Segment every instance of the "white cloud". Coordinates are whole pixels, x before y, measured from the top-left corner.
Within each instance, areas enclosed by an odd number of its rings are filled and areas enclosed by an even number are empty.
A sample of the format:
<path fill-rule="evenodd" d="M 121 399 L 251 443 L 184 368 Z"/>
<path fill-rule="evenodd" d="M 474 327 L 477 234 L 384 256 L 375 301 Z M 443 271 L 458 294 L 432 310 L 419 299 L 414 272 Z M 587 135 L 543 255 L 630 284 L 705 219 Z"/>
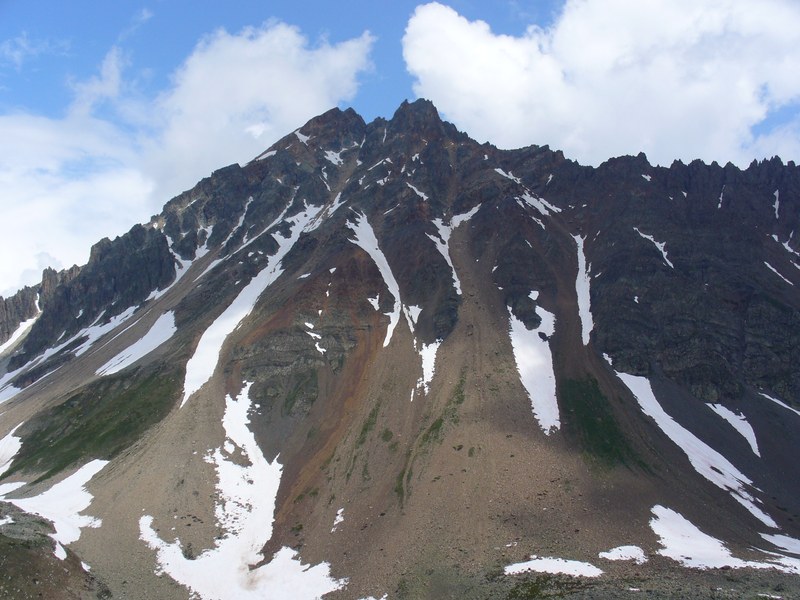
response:
<path fill-rule="evenodd" d="M 780 153 L 784 159 L 800 159 L 800 141 L 793 126 L 778 127 L 761 136 L 752 129 L 774 111 L 800 100 L 800 5 L 790 0 L 765 0 L 756 4 L 745 0 L 651 0 L 645 3 L 628 0 L 568 0 L 553 25 L 545 30 L 531 25 L 521 37 L 497 35 L 483 21 L 469 21 L 444 4 L 432 3 L 418 7 L 408 23 L 402 46 L 407 67 L 415 80 L 414 93 L 431 99 L 454 123 L 475 137 L 507 148 L 546 143 L 585 163 L 596 164 L 612 156 L 645 151 L 652 162 L 668 165 L 674 159 L 748 163 L 752 158 Z"/>
<path fill-rule="evenodd" d="M 58 54 L 63 53 L 68 49 L 69 45 L 64 41 L 59 41 L 36 39 L 31 39 L 27 32 L 23 31 L 14 38 L 10 38 L 0 42 L 0 66 L 8 65 L 19 71 L 29 59 L 37 57 L 44 54 Z"/>
<path fill-rule="evenodd" d="M 358 75 L 368 68 L 373 38 L 368 34 L 337 44 L 322 43 L 312 46 L 297 29 L 276 21 L 235 34 L 220 30 L 202 40 L 173 75 L 171 86 L 155 98 L 143 99 L 126 78 L 127 59 L 120 48 L 111 48 L 94 77 L 70 84 L 75 97 L 62 118 L 49 118 L 23 112 L 0 114 L 0 206 L 6 226 L 0 240 L 0 295 L 8 296 L 23 285 L 39 282 L 43 257 L 56 257 L 56 268 L 85 263 L 91 245 L 103 237 L 116 237 L 136 223 L 146 221 L 169 199 L 221 166 L 251 159 L 277 139 L 319 113 L 353 97 L 358 89 Z M 140 22 L 146 21 L 150 14 L 141 14 Z"/>
<path fill-rule="evenodd" d="M 158 133 L 146 154 L 147 171 L 156 174 L 161 192 L 182 190 L 191 186 L 201 177 L 226 164 L 249 161 L 271 143 L 314 116 L 354 96 L 358 87 L 357 75 L 369 67 L 369 54 L 373 39 L 369 33 L 336 45 L 324 43 L 312 48 L 297 28 L 275 21 L 260 28 L 247 28 L 235 36 L 221 29 L 202 40 L 173 77 L 173 87 L 156 100 L 154 113 L 159 115 Z"/>

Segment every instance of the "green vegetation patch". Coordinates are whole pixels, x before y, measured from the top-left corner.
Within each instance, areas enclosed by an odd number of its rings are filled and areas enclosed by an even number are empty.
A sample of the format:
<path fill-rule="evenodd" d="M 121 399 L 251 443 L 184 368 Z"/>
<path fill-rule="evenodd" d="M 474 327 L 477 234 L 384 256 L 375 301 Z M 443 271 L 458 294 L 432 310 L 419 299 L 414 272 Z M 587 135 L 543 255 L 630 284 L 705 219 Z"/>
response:
<path fill-rule="evenodd" d="M 608 466 L 619 464 L 628 464 L 635 460 L 635 453 L 628 443 L 614 417 L 609 401 L 600 391 L 597 381 L 591 377 L 583 379 L 561 379 L 559 389 L 560 397 L 565 413 L 569 416 L 567 426 L 578 438 L 584 450 L 593 458 Z"/>
<path fill-rule="evenodd" d="M 367 418 L 363 424 L 355 445 L 357 448 L 363 445 L 366 441 L 368 436 L 372 431 L 376 425 L 378 412 L 380 407 L 380 401 L 371 410 Z"/>
<path fill-rule="evenodd" d="M 94 458 L 111 459 L 134 442 L 150 427 L 164 418 L 176 402 L 180 391 L 181 380 L 176 369 L 163 368 L 159 371 L 137 372 L 134 376 L 128 375 L 106 377 L 87 385 L 62 404 L 44 411 L 26 423 L 20 431 L 23 441 L 20 451 L 5 477 L 17 472 L 37 472 L 42 474 L 37 481 L 42 481 L 79 462 Z"/>

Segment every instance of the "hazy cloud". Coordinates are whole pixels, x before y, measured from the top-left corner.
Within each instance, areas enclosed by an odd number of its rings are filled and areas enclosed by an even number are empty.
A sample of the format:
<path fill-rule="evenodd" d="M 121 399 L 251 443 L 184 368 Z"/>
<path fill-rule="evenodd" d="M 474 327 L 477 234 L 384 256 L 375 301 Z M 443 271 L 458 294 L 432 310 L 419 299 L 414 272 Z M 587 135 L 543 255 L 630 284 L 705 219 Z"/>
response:
<path fill-rule="evenodd" d="M 14 67 L 17 71 L 21 70 L 25 62 L 32 58 L 45 54 L 60 53 L 66 52 L 68 45 L 65 41 L 61 41 L 43 40 L 31 39 L 27 32 L 23 31 L 18 36 L 0 42 L 0 65 L 6 65 Z"/>
<path fill-rule="evenodd" d="M 674 158 L 728 161 L 744 164 L 757 157 L 780 153 L 784 159 L 800 159 L 797 123 L 781 124 L 757 135 L 753 129 L 777 110 L 800 100 L 800 5 L 789 0 L 765 0 L 756 4 L 745 0 L 652 0 L 644 3 L 627 0 L 568 0 L 552 26 L 545 29 L 532 26 L 520 37 L 494 34 L 485 22 L 467 20 L 450 8 L 435 2 L 418 7 L 407 26 L 402 46 L 407 67 L 415 80 L 414 93 L 431 99 L 450 120 L 473 136 L 507 148 L 546 143 L 585 163 L 596 164 L 612 156 L 645 151 L 652 162 L 669 164 Z"/>

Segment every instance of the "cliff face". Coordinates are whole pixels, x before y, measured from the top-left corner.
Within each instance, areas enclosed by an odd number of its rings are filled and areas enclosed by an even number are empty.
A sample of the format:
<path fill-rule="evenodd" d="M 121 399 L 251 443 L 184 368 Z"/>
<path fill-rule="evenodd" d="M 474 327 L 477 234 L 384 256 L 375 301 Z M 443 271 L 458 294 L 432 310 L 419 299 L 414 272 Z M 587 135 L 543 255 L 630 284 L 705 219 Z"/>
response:
<path fill-rule="evenodd" d="M 467 592 L 517 598 L 534 583 L 555 594 L 563 581 L 515 580 L 513 564 L 535 555 L 570 558 L 608 571 L 589 593 L 601 594 L 642 569 L 659 590 L 666 573 L 693 560 L 679 557 L 664 523 L 685 523 L 729 545 L 715 566 L 772 569 L 776 585 L 800 571 L 795 545 L 800 493 L 795 460 L 799 436 L 800 258 L 800 168 L 774 159 L 741 169 L 696 163 L 653 168 L 644 155 L 612 159 L 597 168 L 582 167 L 544 146 L 505 151 L 477 143 L 440 119 L 432 103 L 404 103 L 390 120 L 363 121 L 354 111 L 330 110 L 284 138 L 245 166 L 226 166 L 171 201 L 150 223 L 94 246 L 88 265 L 61 276 L 47 271 L 42 285 L 6 301 L 6 330 L 32 316 L 24 310 L 39 293 L 41 313 L 0 378 L 0 399 L 8 403 L 0 426 L 21 440 L 3 476 L 8 480 L 45 480 L 95 460 L 111 460 L 91 482 L 105 526 L 86 532 L 74 548 L 115 594 L 134 578 L 154 597 L 183 597 L 187 586 L 202 597 L 243 597 L 243 588 L 268 592 L 269 573 L 289 554 L 322 573 L 309 597 L 333 590 L 334 597 L 451 597 Z M 221 581 L 238 564 L 248 565 L 248 583 L 223 583 L 224 593 L 192 573 L 201 563 Z M 600 556 L 612 547 L 638 545 L 649 566 L 627 566 Z M 256 554 L 230 556 L 223 540 L 247 537 Z M 225 488 L 228 472 L 242 473 L 243 488 Z M 152 578 L 154 565 L 170 577 Z M 133 560 L 120 549 L 139 548 Z"/>

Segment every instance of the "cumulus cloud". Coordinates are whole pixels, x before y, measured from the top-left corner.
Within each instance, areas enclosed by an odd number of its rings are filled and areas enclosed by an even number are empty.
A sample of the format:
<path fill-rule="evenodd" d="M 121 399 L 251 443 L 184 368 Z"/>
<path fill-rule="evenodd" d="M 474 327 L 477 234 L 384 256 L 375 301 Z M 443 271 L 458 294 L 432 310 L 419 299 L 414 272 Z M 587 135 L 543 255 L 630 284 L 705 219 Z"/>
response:
<path fill-rule="evenodd" d="M 415 79 L 414 93 L 431 99 L 449 119 L 475 137 L 507 148 L 547 143 L 586 164 L 597 164 L 612 156 L 645 151 L 652 162 L 668 165 L 674 159 L 748 163 L 752 158 L 779 154 L 785 159 L 800 159 L 799 121 L 764 128 L 770 116 L 800 99 L 800 5 L 790 0 L 765 0 L 756 4 L 745 0 L 651 0 L 645 3 L 628 0 L 567 0 L 558 18 L 546 30 L 532 25 L 520 36 L 498 35 L 483 21 L 470 21 L 438 2 L 419 6 L 410 19 L 402 43 L 407 69 Z"/>
<path fill-rule="evenodd" d="M 147 221 L 166 201 L 223 165 L 250 160 L 275 140 L 312 117 L 355 96 L 359 74 L 370 67 L 369 56 L 373 40 L 369 33 L 337 44 L 325 42 L 313 45 L 295 28 L 275 21 L 234 34 L 219 30 L 200 41 L 172 78 L 170 87 L 154 98 L 142 98 L 125 74 L 131 63 L 119 47 L 110 49 L 94 77 L 70 84 L 75 98 L 60 119 L 23 112 L 0 114 L 0 201 L 6 226 L 0 240 L 0 295 L 7 297 L 22 286 L 38 282 L 43 258 L 55 257 L 56 267 L 85 263 L 92 242 L 122 234 L 137 222 Z M 138 25 L 152 17 L 149 13 L 140 15 Z"/>
<path fill-rule="evenodd" d="M 173 77 L 173 86 L 156 100 L 153 113 L 159 116 L 155 126 L 158 131 L 145 153 L 148 172 L 156 174 L 160 191 L 185 189 L 212 170 L 228 164 L 252 159 L 277 138 L 302 125 L 308 119 L 354 96 L 358 86 L 358 75 L 369 67 L 369 54 L 373 39 L 369 33 L 335 45 L 324 42 L 313 48 L 297 28 L 277 21 L 258 28 L 248 28 L 236 35 L 220 30 L 202 40 Z"/>

